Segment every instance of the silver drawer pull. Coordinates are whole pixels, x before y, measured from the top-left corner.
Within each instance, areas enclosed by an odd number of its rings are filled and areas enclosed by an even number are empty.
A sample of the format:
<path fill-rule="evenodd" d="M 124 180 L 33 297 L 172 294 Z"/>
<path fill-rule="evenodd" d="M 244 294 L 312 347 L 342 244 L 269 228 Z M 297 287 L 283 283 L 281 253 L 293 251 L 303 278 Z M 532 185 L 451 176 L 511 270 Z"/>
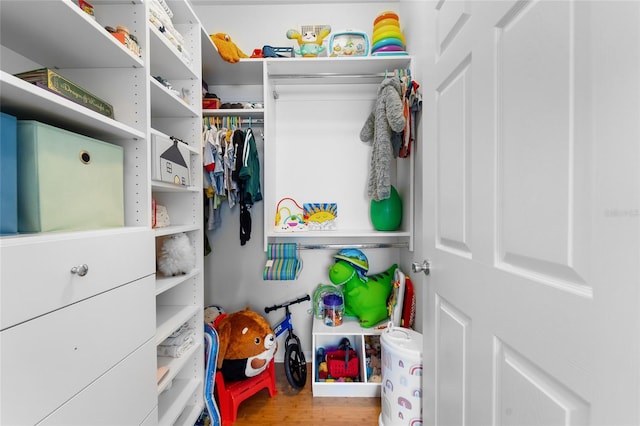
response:
<path fill-rule="evenodd" d="M 70 272 L 73 274 L 77 274 L 77 275 L 82 277 L 86 275 L 87 274 L 89 269 L 87 264 L 82 264 L 84 265 L 76 266 L 72 267 Z"/>

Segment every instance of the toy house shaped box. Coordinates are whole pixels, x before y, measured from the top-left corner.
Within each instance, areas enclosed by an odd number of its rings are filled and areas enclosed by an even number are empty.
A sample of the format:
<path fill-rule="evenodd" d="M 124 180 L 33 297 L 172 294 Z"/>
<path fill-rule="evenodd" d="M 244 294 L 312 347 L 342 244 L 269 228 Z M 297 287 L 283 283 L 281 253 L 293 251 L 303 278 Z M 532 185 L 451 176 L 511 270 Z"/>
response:
<path fill-rule="evenodd" d="M 177 139 L 161 135 L 152 135 L 152 179 L 159 181 L 186 186 L 190 186 L 190 152 L 186 145 Z"/>

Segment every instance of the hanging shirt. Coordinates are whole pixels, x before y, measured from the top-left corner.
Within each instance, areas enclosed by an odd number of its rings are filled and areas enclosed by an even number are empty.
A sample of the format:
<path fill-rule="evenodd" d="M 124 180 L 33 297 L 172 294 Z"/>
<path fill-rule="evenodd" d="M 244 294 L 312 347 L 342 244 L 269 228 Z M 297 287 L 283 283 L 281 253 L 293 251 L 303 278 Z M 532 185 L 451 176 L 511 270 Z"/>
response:
<path fill-rule="evenodd" d="M 232 171 L 234 167 L 236 158 L 234 142 L 225 138 L 222 139 L 225 146 L 223 158 L 224 166 L 224 186 L 227 193 L 228 207 L 233 208 L 236 204 L 238 200 L 238 189 L 237 182 L 232 179 Z"/>
<path fill-rule="evenodd" d="M 251 128 L 249 128 L 246 133 L 244 144 L 243 159 L 242 166 L 239 172 L 239 179 L 244 182 L 244 195 L 245 203 L 250 205 L 262 200 L 260 181 L 260 166 L 257 148 L 254 136 Z"/>

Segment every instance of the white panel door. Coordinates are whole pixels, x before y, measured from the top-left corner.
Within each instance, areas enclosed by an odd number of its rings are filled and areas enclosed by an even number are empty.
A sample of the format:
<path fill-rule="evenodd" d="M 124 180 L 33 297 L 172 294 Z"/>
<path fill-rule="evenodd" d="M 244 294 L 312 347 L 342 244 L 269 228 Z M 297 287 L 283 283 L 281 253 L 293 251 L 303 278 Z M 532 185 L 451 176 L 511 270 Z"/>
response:
<path fill-rule="evenodd" d="M 424 423 L 431 425 L 640 425 L 640 99 L 640 2 L 540 1 L 446 1 L 430 2 L 424 26 L 433 40 L 427 44 L 428 59 L 423 76 L 423 194 L 424 246 L 416 252 L 432 260 L 431 275 L 420 281 L 425 285 L 423 330 L 425 336 Z"/>

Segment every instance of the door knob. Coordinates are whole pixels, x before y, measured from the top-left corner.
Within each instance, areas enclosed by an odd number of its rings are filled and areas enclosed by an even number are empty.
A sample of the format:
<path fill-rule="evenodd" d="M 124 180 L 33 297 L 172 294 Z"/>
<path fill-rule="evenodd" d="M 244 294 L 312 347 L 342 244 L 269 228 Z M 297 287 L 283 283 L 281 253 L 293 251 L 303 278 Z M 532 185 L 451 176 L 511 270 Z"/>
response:
<path fill-rule="evenodd" d="M 421 272 L 422 272 L 426 275 L 429 275 L 430 271 L 430 263 L 428 260 L 424 260 L 422 263 L 414 262 L 411 264 L 411 268 L 414 273 Z"/>
<path fill-rule="evenodd" d="M 72 274 L 76 274 L 81 277 L 85 276 L 88 272 L 89 268 L 88 269 L 88 265 L 84 264 L 82 265 L 72 267 L 70 271 Z"/>

